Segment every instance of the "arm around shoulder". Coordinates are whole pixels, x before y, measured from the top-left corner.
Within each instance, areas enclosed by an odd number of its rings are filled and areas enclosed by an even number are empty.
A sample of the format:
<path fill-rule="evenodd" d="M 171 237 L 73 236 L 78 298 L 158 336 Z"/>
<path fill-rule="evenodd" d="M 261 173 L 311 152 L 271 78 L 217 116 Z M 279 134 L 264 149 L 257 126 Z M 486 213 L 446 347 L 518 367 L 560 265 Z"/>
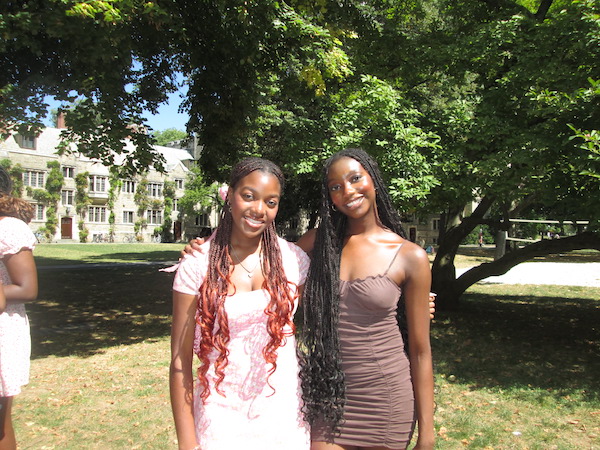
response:
<path fill-rule="evenodd" d="M 312 252 L 313 250 L 316 237 L 316 233 L 317 229 L 309 229 L 304 235 L 300 237 L 296 244 L 298 246 L 306 253 L 310 256 L 312 256 Z"/>

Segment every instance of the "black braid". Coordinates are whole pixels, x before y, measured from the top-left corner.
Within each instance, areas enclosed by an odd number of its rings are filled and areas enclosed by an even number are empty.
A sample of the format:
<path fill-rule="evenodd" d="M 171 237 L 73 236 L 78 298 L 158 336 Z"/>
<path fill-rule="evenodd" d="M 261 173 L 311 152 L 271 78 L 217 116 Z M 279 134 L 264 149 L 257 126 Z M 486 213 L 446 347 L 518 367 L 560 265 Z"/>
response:
<path fill-rule="evenodd" d="M 330 432 L 335 434 L 343 420 L 343 413 L 345 402 L 345 387 L 340 355 L 338 326 L 339 320 L 339 294 L 340 262 L 346 229 L 347 219 L 345 215 L 336 211 L 330 197 L 327 182 L 328 171 L 332 164 L 341 158 L 347 157 L 358 161 L 370 175 L 377 191 L 376 200 L 379 223 L 404 238 L 406 237 L 399 215 L 393 206 L 376 161 L 364 151 L 360 149 L 346 149 L 335 154 L 326 161 L 322 173 L 320 219 L 315 240 L 311 264 L 303 295 L 302 304 L 304 319 L 302 331 L 300 351 L 301 365 L 300 375 L 303 393 L 305 419 L 312 425 L 322 420 L 331 427 Z M 404 317 L 404 309 L 400 304 L 398 309 Z"/>

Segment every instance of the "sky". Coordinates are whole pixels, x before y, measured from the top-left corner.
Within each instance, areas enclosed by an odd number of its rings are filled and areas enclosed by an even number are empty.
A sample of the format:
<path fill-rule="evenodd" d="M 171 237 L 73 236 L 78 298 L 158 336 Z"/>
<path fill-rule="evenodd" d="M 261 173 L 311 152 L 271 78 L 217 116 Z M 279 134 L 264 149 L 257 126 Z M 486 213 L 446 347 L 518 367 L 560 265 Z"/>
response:
<path fill-rule="evenodd" d="M 147 124 L 155 131 L 163 131 L 169 128 L 173 128 L 184 131 L 189 117 L 187 114 L 182 114 L 177 111 L 182 99 L 179 91 L 169 95 L 169 99 L 168 102 L 159 108 L 157 114 L 152 115 L 147 111 L 144 116 L 147 120 Z M 49 105 L 48 112 L 59 107 L 61 102 L 54 101 L 52 97 L 47 97 L 46 100 Z M 45 124 L 49 126 L 54 126 L 52 125 L 50 112 L 46 119 Z"/>

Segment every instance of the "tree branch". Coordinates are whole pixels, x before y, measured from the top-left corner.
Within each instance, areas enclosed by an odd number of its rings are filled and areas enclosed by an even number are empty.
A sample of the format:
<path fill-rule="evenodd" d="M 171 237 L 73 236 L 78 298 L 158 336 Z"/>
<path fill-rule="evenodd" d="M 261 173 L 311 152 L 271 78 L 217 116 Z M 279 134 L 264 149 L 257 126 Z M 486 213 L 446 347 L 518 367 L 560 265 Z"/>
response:
<path fill-rule="evenodd" d="M 576 250 L 587 249 L 591 249 L 600 250 L 600 234 L 592 232 L 585 232 L 574 236 L 552 240 L 543 240 L 526 246 L 508 253 L 498 260 L 488 263 L 484 263 L 469 270 L 462 275 L 456 280 L 458 291 L 462 293 L 469 287 L 475 283 L 490 276 L 498 276 L 504 274 L 513 267 L 525 261 L 530 260 L 536 257 L 560 253 L 565 253 Z"/>

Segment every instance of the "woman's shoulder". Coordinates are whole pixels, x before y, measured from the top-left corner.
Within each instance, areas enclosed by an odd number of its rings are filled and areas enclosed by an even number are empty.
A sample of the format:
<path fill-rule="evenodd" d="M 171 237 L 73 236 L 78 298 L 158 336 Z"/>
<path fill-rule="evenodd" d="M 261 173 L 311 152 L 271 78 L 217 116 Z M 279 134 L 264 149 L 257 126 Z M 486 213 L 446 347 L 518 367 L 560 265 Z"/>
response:
<path fill-rule="evenodd" d="M 35 236 L 27 224 L 18 218 L 10 217 L 5 217 L 0 220 L 0 252 L 3 254 L 17 253 L 23 249 L 33 249 L 36 242 Z"/>
<path fill-rule="evenodd" d="M 278 236 L 278 240 L 279 246 L 282 252 L 282 254 L 290 252 L 295 255 L 305 255 L 307 256 L 305 251 L 296 243 L 291 242 L 284 239 Z"/>

